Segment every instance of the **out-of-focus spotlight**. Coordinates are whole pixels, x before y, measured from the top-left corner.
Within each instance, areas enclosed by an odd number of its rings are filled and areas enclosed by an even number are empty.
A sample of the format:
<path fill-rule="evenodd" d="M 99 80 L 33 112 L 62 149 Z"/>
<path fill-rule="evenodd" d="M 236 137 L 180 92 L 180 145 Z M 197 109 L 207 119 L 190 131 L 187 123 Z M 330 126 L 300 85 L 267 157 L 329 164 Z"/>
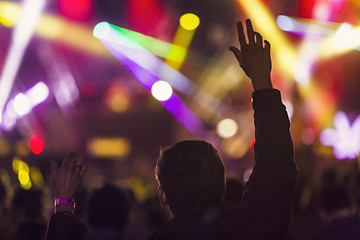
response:
<path fill-rule="evenodd" d="M 29 144 L 30 149 L 35 155 L 39 155 L 44 149 L 45 145 L 43 139 L 39 136 L 35 136 L 31 137 Z"/>
<path fill-rule="evenodd" d="M 109 23 L 105 22 L 100 22 L 94 27 L 93 34 L 96 38 L 100 39 L 104 39 L 105 38 L 109 35 L 110 31 L 110 27 Z"/>
<path fill-rule="evenodd" d="M 172 96 L 173 92 L 173 90 L 171 86 L 168 82 L 160 80 L 156 82 L 152 85 L 151 90 L 153 97 L 160 101 L 166 101 Z"/>
<path fill-rule="evenodd" d="M 233 136 L 237 133 L 238 129 L 238 126 L 235 120 L 228 118 L 220 121 L 217 126 L 217 134 L 223 138 L 229 138 Z"/>
<path fill-rule="evenodd" d="M 42 82 L 40 82 L 38 83 L 27 91 L 25 95 L 31 100 L 32 106 L 33 107 L 38 104 L 42 102 L 47 98 L 49 94 L 49 90 L 46 84 Z"/>
<path fill-rule="evenodd" d="M 349 46 L 350 45 L 354 35 L 354 30 L 352 26 L 348 23 L 343 23 L 337 30 L 335 34 L 336 43 L 338 47 L 345 48 Z"/>
<path fill-rule="evenodd" d="M 13 106 L 15 111 L 18 115 L 19 116 L 23 116 L 27 114 L 31 111 L 31 105 L 30 101 L 28 97 L 21 93 L 19 93 L 14 99 Z"/>
<path fill-rule="evenodd" d="M 13 3 L 9 1 L 5 2 L 6 1 L 2 1 L 2 4 L 0 12 L 1 16 L 0 17 L 0 23 L 7 27 L 13 27 L 16 23 L 20 13 L 20 8 L 18 4 L 17 3 Z"/>
<path fill-rule="evenodd" d="M 31 179 L 35 186 L 40 187 L 42 187 L 44 184 L 44 179 L 41 172 L 39 168 L 35 167 L 31 167 L 30 170 L 30 175 Z"/>
<path fill-rule="evenodd" d="M 119 113 L 123 112 L 128 109 L 129 105 L 129 99 L 125 94 L 121 93 L 117 94 L 110 95 L 106 102 L 107 108 L 114 112 Z"/>
<path fill-rule="evenodd" d="M 18 174 L 18 178 L 20 182 L 20 183 L 26 185 L 29 180 L 30 180 L 29 173 L 23 170 L 21 170 L 21 172 L 20 170 Z"/>
<path fill-rule="evenodd" d="M 26 144 L 24 140 L 20 140 L 15 143 L 14 149 L 16 154 L 20 156 L 27 156 L 29 154 L 30 150 L 28 146 L 28 144 Z"/>
<path fill-rule="evenodd" d="M 19 171 L 18 175 L 18 179 L 20 183 L 22 188 L 26 189 L 30 189 L 32 185 L 31 182 L 30 177 L 28 172 L 22 170 L 20 171 Z"/>
<path fill-rule="evenodd" d="M 345 158 L 353 159 L 357 158 L 360 152 L 360 115 L 356 118 L 352 125 L 351 125 L 349 120 L 344 112 L 340 111 L 334 116 L 334 123 L 335 129 L 326 129 L 321 132 L 320 136 L 320 140 L 323 145 L 328 146 L 332 146 L 333 148 L 334 156 L 338 159 L 347 159 Z"/>
<path fill-rule="evenodd" d="M 94 138 L 89 140 L 87 143 L 87 150 L 90 155 L 98 157 L 111 158 L 121 158 L 127 156 L 131 151 L 131 144 L 127 139 L 123 138 Z"/>
<path fill-rule="evenodd" d="M 282 15 L 279 15 L 277 18 L 276 22 L 279 28 L 284 31 L 293 31 L 294 29 L 294 21 L 290 18 L 286 16 Z"/>
<path fill-rule="evenodd" d="M 315 131 L 311 128 L 307 128 L 305 129 L 304 129 L 301 135 L 302 140 L 306 145 L 310 145 L 314 143 L 316 139 L 316 135 Z"/>
<path fill-rule="evenodd" d="M 192 13 L 187 13 L 181 16 L 179 21 L 182 28 L 189 31 L 195 30 L 199 25 L 200 24 L 200 20 L 198 16 Z"/>
<path fill-rule="evenodd" d="M 0 138 L 0 155 L 6 155 L 10 153 L 10 145 L 6 139 Z"/>
<path fill-rule="evenodd" d="M 2 127 L 3 129 L 7 131 L 10 131 L 14 129 L 16 125 L 18 115 L 17 114 L 14 109 L 14 107 L 13 100 L 11 100 L 7 103 L 6 108 L 3 116 Z"/>
<path fill-rule="evenodd" d="M 19 157 L 14 157 L 12 163 L 12 167 L 14 172 L 18 174 L 21 171 L 29 172 L 29 167 L 27 163 L 22 161 Z"/>

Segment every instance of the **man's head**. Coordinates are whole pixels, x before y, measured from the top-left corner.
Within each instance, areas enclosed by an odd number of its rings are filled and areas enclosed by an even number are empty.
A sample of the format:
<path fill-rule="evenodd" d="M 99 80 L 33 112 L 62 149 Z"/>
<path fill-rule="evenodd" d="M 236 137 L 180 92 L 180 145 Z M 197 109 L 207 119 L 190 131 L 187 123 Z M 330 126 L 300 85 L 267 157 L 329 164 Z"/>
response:
<path fill-rule="evenodd" d="M 166 197 L 166 203 L 174 215 L 178 216 L 180 215 L 199 214 L 203 213 L 206 209 L 213 207 L 217 207 L 222 203 L 225 191 L 225 178 L 223 162 L 216 149 L 209 143 L 203 141 L 193 140 L 179 142 L 162 150 L 159 159 L 157 160 L 155 172 L 158 182 L 160 190 Z M 164 205 L 164 200 L 160 200 L 162 201 Z"/>

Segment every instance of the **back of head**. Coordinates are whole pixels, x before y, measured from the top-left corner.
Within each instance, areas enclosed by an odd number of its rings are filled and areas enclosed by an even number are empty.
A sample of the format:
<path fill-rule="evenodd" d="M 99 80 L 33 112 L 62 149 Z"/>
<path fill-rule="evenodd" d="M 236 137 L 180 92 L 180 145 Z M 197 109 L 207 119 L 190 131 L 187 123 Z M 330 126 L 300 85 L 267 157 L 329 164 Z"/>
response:
<path fill-rule="evenodd" d="M 89 201 L 88 214 L 88 220 L 91 227 L 98 228 L 107 228 L 116 230 L 120 231 L 127 223 L 128 219 L 128 215 L 130 206 L 126 197 L 125 193 L 119 188 L 115 186 L 106 183 L 103 187 L 94 191 Z"/>
<path fill-rule="evenodd" d="M 155 172 L 160 187 L 164 190 L 168 204 L 171 210 L 176 216 L 183 215 L 194 215 L 203 213 L 207 208 L 217 207 L 222 203 L 225 191 L 225 178 L 223 162 L 216 149 L 209 143 L 203 141 L 193 140 L 179 142 L 165 149 L 163 149 L 157 162 Z"/>

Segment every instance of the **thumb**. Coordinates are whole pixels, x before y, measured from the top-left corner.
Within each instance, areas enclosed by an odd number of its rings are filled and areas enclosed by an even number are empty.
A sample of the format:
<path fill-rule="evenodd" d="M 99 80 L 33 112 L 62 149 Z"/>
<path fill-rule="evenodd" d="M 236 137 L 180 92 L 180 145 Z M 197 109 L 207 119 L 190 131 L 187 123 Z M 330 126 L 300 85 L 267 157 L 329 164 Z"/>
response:
<path fill-rule="evenodd" d="M 235 47 L 231 46 L 230 45 L 229 49 L 232 53 L 233 52 L 234 55 L 238 61 L 241 66 L 242 62 L 241 51 Z"/>

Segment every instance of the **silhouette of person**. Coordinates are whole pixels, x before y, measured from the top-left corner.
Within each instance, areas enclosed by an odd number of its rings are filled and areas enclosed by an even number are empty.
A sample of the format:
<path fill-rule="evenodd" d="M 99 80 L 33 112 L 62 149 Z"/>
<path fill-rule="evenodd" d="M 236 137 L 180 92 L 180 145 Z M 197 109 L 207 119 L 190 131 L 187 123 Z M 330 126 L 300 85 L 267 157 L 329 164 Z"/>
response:
<path fill-rule="evenodd" d="M 130 205 L 124 192 L 119 188 L 110 184 L 106 184 L 99 189 L 94 190 L 90 198 L 88 206 L 88 220 L 90 227 L 89 231 L 87 235 L 86 240 L 96 240 L 100 239 L 105 240 L 118 240 L 123 239 L 121 232 L 127 223 L 129 210 Z"/>
<path fill-rule="evenodd" d="M 17 221 L 18 225 L 12 238 L 12 240 L 32 240 L 43 239 L 45 235 L 46 229 L 46 222 L 44 218 L 42 213 L 43 209 L 42 197 L 42 193 L 40 190 L 34 189 L 29 190 L 19 189 L 15 194 L 12 202 L 12 206 L 14 217 Z"/>
<path fill-rule="evenodd" d="M 357 201 L 356 197 L 357 185 L 357 170 L 356 172 L 351 169 L 345 169 L 332 167 L 325 170 L 322 176 L 321 182 L 318 194 L 318 198 L 320 207 L 320 211 L 322 219 L 325 224 L 325 227 L 313 240 L 351 240 L 360 239 L 360 218 L 357 209 Z"/>
<path fill-rule="evenodd" d="M 283 239 L 287 236 L 290 214 L 290 207 L 292 196 L 295 187 L 297 173 L 294 158 L 293 147 L 289 129 L 290 124 L 285 107 L 282 103 L 280 92 L 272 87 L 270 75 L 271 70 L 270 45 L 268 41 L 264 41 L 259 33 L 253 31 L 251 22 L 248 18 L 246 22 L 248 41 L 247 44 L 242 23 L 238 22 L 237 26 L 240 48 L 230 47 L 241 67 L 251 80 L 254 91 L 252 95 L 254 112 L 255 136 L 255 165 L 251 176 L 245 185 L 243 198 L 241 206 L 229 209 L 222 207 L 225 191 L 225 171 L 223 162 L 218 152 L 210 143 L 199 140 L 188 140 L 176 143 L 162 150 L 156 164 L 155 173 L 158 184 L 158 193 L 161 205 L 172 219 L 159 228 L 150 236 L 148 240 L 188 239 Z M 56 239 L 61 228 L 57 227 L 64 221 L 62 214 L 54 214 L 50 221 L 48 231 L 47 240 Z M 79 237 L 84 228 L 80 223 L 71 225 L 67 230 L 69 234 L 64 239 L 76 239 L 71 237 L 75 235 Z M 73 162 L 71 167 L 65 167 L 64 175 L 69 174 L 75 178 L 77 182 L 81 182 L 81 173 L 76 168 Z M 65 178 L 65 185 L 60 179 L 57 183 L 56 188 L 61 188 L 68 183 Z M 74 191 L 64 191 L 64 197 L 71 198 Z M 68 221 L 77 222 L 68 213 Z M 60 174 L 54 178 L 60 178 Z"/>

